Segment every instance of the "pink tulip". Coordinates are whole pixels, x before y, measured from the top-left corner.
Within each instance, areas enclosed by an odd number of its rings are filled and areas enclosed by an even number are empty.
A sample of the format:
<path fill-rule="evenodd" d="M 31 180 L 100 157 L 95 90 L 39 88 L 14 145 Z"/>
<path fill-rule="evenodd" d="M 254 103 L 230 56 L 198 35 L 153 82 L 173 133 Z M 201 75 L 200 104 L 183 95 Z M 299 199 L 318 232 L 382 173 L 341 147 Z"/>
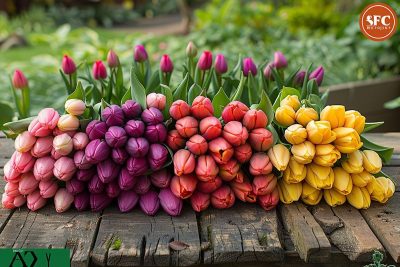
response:
<path fill-rule="evenodd" d="M 62 157 L 64 157 L 56 151 L 54 150 L 56 149 L 52 148 L 51 153 L 52 158 L 56 160 L 57 160 Z"/>
<path fill-rule="evenodd" d="M 274 208 L 278 205 L 279 201 L 279 194 L 278 187 L 274 187 L 276 188 L 270 193 L 266 195 L 258 196 L 258 202 L 263 209 L 267 211 L 268 211 Z"/>
<path fill-rule="evenodd" d="M 119 59 L 117 55 L 113 50 L 109 50 L 108 54 L 107 55 L 107 62 L 109 67 L 111 68 L 115 68 L 119 66 L 120 64 L 120 63 Z"/>
<path fill-rule="evenodd" d="M 43 137 L 48 136 L 52 134 L 52 130 L 45 127 L 41 125 L 37 117 L 29 124 L 28 131 L 31 135 L 32 135 L 36 137 Z"/>
<path fill-rule="evenodd" d="M 32 173 L 25 173 L 27 174 L 23 174 L 18 186 L 19 193 L 22 195 L 27 195 L 33 192 L 38 188 L 39 182 Z"/>
<path fill-rule="evenodd" d="M 43 127 L 46 129 L 54 130 L 56 128 L 58 121 L 60 117 L 59 113 L 56 110 L 52 108 L 44 108 L 46 109 L 42 109 L 38 114 L 38 120 L 42 127 Z"/>
<path fill-rule="evenodd" d="M 245 114 L 249 109 L 245 104 L 239 101 L 233 101 L 227 105 L 223 110 L 222 113 L 222 117 L 225 123 L 227 123 L 231 121 L 242 121 L 243 118 Z"/>
<path fill-rule="evenodd" d="M 208 149 L 208 144 L 205 138 L 200 135 L 197 134 L 193 136 L 186 142 L 186 145 L 189 151 L 196 155 L 202 155 L 206 153 Z"/>
<path fill-rule="evenodd" d="M 27 199 L 26 197 L 22 195 L 17 195 L 19 196 L 14 197 L 14 201 L 13 202 L 14 206 L 18 208 L 19 207 L 21 207 L 26 203 Z"/>
<path fill-rule="evenodd" d="M 76 169 L 73 159 L 66 157 L 61 157 L 55 162 L 54 167 L 54 171 L 53 169 L 54 176 L 63 181 L 67 181 L 71 179 L 75 173 Z"/>
<path fill-rule="evenodd" d="M 15 157 L 12 168 L 13 167 L 15 170 L 16 171 L 20 173 L 24 173 L 28 172 L 32 170 L 36 160 L 30 153 L 21 153 L 16 151 L 15 153 L 14 151 Z"/>
<path fill-rule="evenodd" d="M 243 126 L 241 122 L 235 121 L 229 121 L 224 127 L 224 129 L 222 133 L 223 138 L 229 142 L 232 145 L 236 147 L 245 144 L 249 135 L 247 129 Z"/>
<path fill-rule="evenodd" d="M 259 110 L 251 109 L 246 112 L 243 118 L 242 124 L 250 131 L 256 128 L 264 128 L 266 127 L 268 122 L 268 118 L 266 114 L 261 110 Z"/>
<path fill-rule="evenodd" d="M 162 110 L 165 108 L 166 102 L 166 96 L 162 95 L 164 94 L 150 93 L 151 94 L 147 95 L 146 101 L 147 105 L 148 108 L 152 107 Z"/>
<path fill-rule="evenodd" d="M 102 61 L 98 60 L 99 61 L 95 61 L 92 68 L 92 72 L 94 79 L 98 80 L 102 80 L 107 78 L 107 72 L 106 68 L 103 63 Z"/>
<path fill-rule="evenodd" d="M 170 188 L 174 195 L 182 199 L 186 199 L 190 197 L 196 189 L 197 181 L 196 177 L 193 175 L 185 175 L 181 176 L 174 176 L 171 181 Z"/>
<path fill-rule="evenodd" d="M 67 134 L 62 134 L 55 137 L 54 136 L 53 142 L 53 146 L 56 152 L 61 155 L 65 156 L 71 153 L 73 149 L 73 145 L 72 138 Z"/>
<path fill-rule="evenodd" d="M 252 183 L 253 191 L 257 196 L 266 195 L 272 192 L 275 188 L 277 184 L 277 178 L 271 173 L 272 174 L 255 176 Z"/>
<path fill-rule="evenodd" d="M 279 69 L 287 67 L 288 64 L 286 59 L 282 52 L 280 51 L 278 51 L 274 53 L 274 61 L 273 63 L 276 68 Z"/>
<path fill-rule="evenodd" d="M 13 87 L 17 89 L 24 89 L 28 87 L 28 81 L 24 74 L 21 70 L 17 69 L 16 69 L 13 75 L 12 82 Z"/>
<path fill-rule="evenodd" d="M 210 142 L 209 145 L 209 151 L 211 155 L 218 164 L 225 164 L 232 158 L 234 151 L 232 145 L 227 142 L 224 138 L 220 137 L 218 137 Z"/>
<path fill-rule="evenodd" d="M 200 120 L 205 118 L 208 117 L 213 116 L 214 112 L 214 109 L 212 103 L 210 99 L 203 96 L 197 96 L 193 101 L 191 109 L 191 113 L 195 118 Z"/>
<path fill-rule="evenodd" d="M 41 137 L 37 139 L 35 144 L 34 145 L 32 150 L 31 151 L 32 156 L 39 158 L 46 156 L 50 154 L 53 148 L 53 136 L 47 136 L 45 137 Z"/>
<path fill-rule="evenodd" d="M 207 140 L 211 140 L 215 139 L 221 135 L 222 131 L 222 127 L 221 123 L 218 118 L 214 117 L 209 117 L 202 119 L 200 122 L 200 127 L 199 125 L 201 135 Z"/>
<path fill-rule="evenodd" d="M 225 185 L 214 191 L 211 195 L 211 202 L 212 206 L 218 209 L 224 209 L 232 207 L 235 202 L 235 197 L 234 193 L 229 186 Z"/>
<path fill-rule="evenodd" d="M 204 193 L 200 192 L 195 192 L 190 198 L 191 205 L 194 211 L 199 212 L 200 212 L 207 209 L 209 207 L 211 198 L 209 194 Z"/>
<path fill-rule="evenodd" d="M 21 178 L 21 174 L 13 167 L 14 163 L 14 161 L 15 155 L 13 159 L 13 157 L 5 164 L 3 169 L 4 175 L 4 179 L 8 182 L 12 182 L 17 183 Z"/>
<path fill-rule="evenodd" d="M 34 167 L 33 173 L 37 181 L 46 181 L 50 180 L 53 176 L 54 167 L 55 163 L 55 160 L 48 156 L 41 158 L 37 159 L 35 164 Z"/>
<path fill-rule="evenodd" d="M 64 188 L 59 188 L 54 197 L 54 202 L 55 208 L 58 213 L 61 213 L 67 211 L 70 207 L 73 202 L 74 202 L 74 198 L 72 194 L 71 194 Z"/>
<path fill-rule="evenodd" d="M 196 175 L 199 180 L 203 182 L 207 182 L 215 179 L 215 178 L 218 174 L 219 169 L 216 163 L 212 157 L 212 156 L 207 155 L 203 155 L 199 157 L 198 157 L 196 166 L 195 171 Z"/>
<path fill-rule="evenodd" d="M 75 150 L 84 150 L 89 142 L 89 139 L 87 134 L 82 132 L 78 132 L 73 136 L 72 143 L 73 141 L 73 146 Z"/>
<path fill-rule="evenodd" d="M 48 200 L 44 198 L 40 195 L 40 191 L 38 190 L 35 191 L 27 195 L 27 206 L 31 211 L 35 211 L 38 210 L 46 205 L 47 201 Z"/>
<path fill-rule="evenodd" d="M 272 133 L 268 130 L 264 128 L 258 128 L 253 130 L 252 130 L 249 135 L 249 142 L 253 149 L 257 151 L 266 151 L 273 145 L 273 141 L 274 141 Z"/>
<path fill-rule="evenodd" d="M 227 72 L 228 68 L 227 62 L 223 54 L 218 54 L 216 57 L 214 67 L 217 74 L 223 74 Z"/>
<path fill-rule="evenodd" d="M 256 196 L 253 192 L 251 183 L 248 181 L 243 181 L 242 183 L 234 182 L 233 182 L 230 184 L 233 191 L 236 197 L 242 201 L 245 202 L 253 203 L 256 202 Z"/>
<path fill-rule="evenodd" d="M 7 195 L 7 193 L 3 193 L 2 196 L 2 207 L 6 209 L 13 209 L 17 206 L 14 205 L 14 197 Z"/>
<path fill-rule="evenodd" d="M 57 182 L 53 180 L 48 180 L 50 181 L 40 181 L 39 185 L 40 195 L 44 198 L 50 198 L 54 197 L 58 189 L 58 184 Z"/>
<path fill-rule="evenodd" d="M 22 132 L 24 133 L 19 134 L 15 140 L 15 150 L 22 153 L 30 151 L 34 145 L 36 141 L 36 138 L 27 131 Z"/>
<path fill-rule="evenodd" d="M 255 153 L 250 160 L 250 165 L 249 170 L 251 174 L 255 176 L 260 175 L 266 175 L 272 172 L 272 164 L 267 154 L 263 153 Z"/>
<path fill-rule="evenodd" d="M 166 55 L 163 55 L 160 61 L 160 68 L 161 72 L 166 73 L 172 73 L 172 72 L 174 68 L 173 63 L 169 56 L 170 55 L 164 54 Z"/>
<path fill-rule="evenodd" d="M 175 174 L 179 176 L 192 173 L 195 169 L 195 160 L 194 156 L 190 151 L 183 149 L 176 151 L 173 158 L 174 168 L 174 170 Z"/>
<path fill-rule="evenodd" d="M 144 46 L 142 45 L 136 45 L 134 49 L 134 60 L 137 62 L 143 62 L 147 60 L 148 59 L 148 55 L 146 50 Z"/>
<path fill-rule="evenodd" d="M 20 195 L 19 189 L 19 185 L 20 184 L 16 183 L 7 182 L 5 186 L 4 187 L 4 192 L 8 195 L 14 197 Z"/>
<path fill-rule="evenodd" d="M 214 179 L 207 182 L 198 182 L 197 187 L 196 187 L 198 191 L 204 193 L 209 194 L 220 188 L 223 182 L 221 178 L 217 176 Z"/>
<path fill-rule="evenodd" d="M 210 69 L 212 65 L 212 55 L 211 51 L 206 51 L 208 50 L 204 51 L 200 57 L 197 65 L 199 69 L 205 71 Z"/>
<path fill-rule="evenodd" d="M 234 156 L 240 163 L 244 163 L 250 160 L 250 159 L 252 155 L 252 150 L 251 146 L 247 143 L 244 144 L 235 148 Z"/>
<path fill-rule="evenodd" d="M 62 132 L 72 132 L 72 137 L 74 133 L 79 127 L 80 123 L 78 118 L 76 116 L 69 114 L 64 114 L 59 118 L 57 126 Z"/>
<path fill-rule="evenodd" d="M 76 72 L 76 66 L 72 58 L 71 59 L 68 55 L 64 55 L 62 61 L 62 69 L 65 74 L 70 75 Z"/>

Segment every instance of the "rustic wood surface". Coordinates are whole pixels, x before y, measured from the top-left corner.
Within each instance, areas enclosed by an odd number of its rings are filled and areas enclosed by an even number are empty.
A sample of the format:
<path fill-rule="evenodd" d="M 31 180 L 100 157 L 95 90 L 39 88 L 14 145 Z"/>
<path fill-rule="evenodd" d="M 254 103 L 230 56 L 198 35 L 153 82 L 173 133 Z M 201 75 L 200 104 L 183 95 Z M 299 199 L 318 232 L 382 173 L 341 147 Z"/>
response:
<path fill-rule="evenodd" d="M 38 212 L 31 212 L 24 208 L 13 211 L 0 209 L 0 247 L 65 247 L 71 249 L 71 266 L 185 266 L 201 264 L 215 264 L 227 266 L 254 266 L 320 266 L 362 266 L 371 260 L 371 254 L 377 249 L 385 253 L 387 263 L 400 264 L 400 133 L 388 133 L 384 134 L 369 134 L 369 138 L 375 142 L 396 148 L 394 158 L 383 171 L 392 176 L 397 183 L 395 196 L 385 204 L 373 203 L 369 209 L 359 211 L 347 205 L 332 208 L 322 202 L 313 208 L 300 203 L 289 205 L 279 205 L 278 209 L 266 212 L 256 205 L 236 204 L 235 209 L 225 210 L 210 209 L 197 215 L 186 206 L 181 217 L 171 217 L 160 211 L 155 217 L 146 216 L 137 209 L 129 213 L 123 214 L 114 206 L 100 213 L 69 211 L 62 214 L 55 213 L 52 202 Z M 13 152 L 13 142 L 0 136 L 0 175 L 3 175 L 3 167 Z M 0 191 L 2 194 L 5 181 L 0 180 Z M 122 245 L 118 248 L 113 245 L 118 241 Z"/>

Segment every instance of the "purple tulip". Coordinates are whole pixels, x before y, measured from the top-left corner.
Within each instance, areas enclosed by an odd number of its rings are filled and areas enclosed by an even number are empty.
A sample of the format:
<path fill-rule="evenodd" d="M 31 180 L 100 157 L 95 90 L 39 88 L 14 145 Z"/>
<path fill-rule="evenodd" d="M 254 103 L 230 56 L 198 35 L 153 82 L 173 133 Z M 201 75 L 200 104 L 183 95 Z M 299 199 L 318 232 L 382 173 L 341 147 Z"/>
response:
<path fill-rule="evenodd" d="M 113 126 L 109 128 L 105 135 L 105 139 L 107 143 L 110 147 L 116 148 L 123 147 L 125 144 L 127 140 L 127 136 L 125 130 L 122 128 L 117 126 Z"/>
<path fill-rule="evenodd" d="M 139 158 L 134 158 L 132 157 L 128 159 L 127 162 L 126 166 L 128 171 L 131 175 L 139 176 L 145 174 L 149 167 L 147 161 L 145 157 Z"/>
<path fill-rule="evenodd" d="M 147 60 L 148 59 L 148 55 L 146 50 L 144 46 L 142 45 L 136 45 L 134 49 L 134 60 L 137 62 L 143 62 Z"/>
<path fill-rule="evenodd" d="M 317 84 L 320 86 L 322 83 L 324 76 L 324 70 L 323 66 L 320 66 L 313 70 L 309 76 L 309 80 L 316 79 Z"/>
<path fill-rule="evenodd" d="M 118 184 L 121 189 L 126 191 L 129 190 L 133 189 L 139 177 L 131 175 L 126 168 L 123 168 L 120 172 L 118 178 Z"/>
<path fill-rule="evenodd" d="M 122 126 L 124 123 L 124 114 L 122 108 L 116 105 L 111 105 L 103 110 L 102 113 L 102 119 L 109 127 L 112 126 Z"/>
<path fill-rule="evenodd" d="M 104 209 L 111 204 L 112 201 L 113 200 L 106 195 L 108 194 L 102 193 L 98 194 L 91 194 L 90 197 L 90 202 L 91 210 L 94 212 L 98 212 Z"/>
<path fill-rule="evenodd" d="M 92 179 L 93 176 L 96 175 L 96 169 L 94 168 L 89 168 L 91 169 L 78 170 L 76 174 L 76 177 L 79 181 L 86 182 Z"/>
<path fill-rule="evenodd" d="M 96 164 L 107 159 L 109 157 L 111 150 L 109 146 L 107 144 L 105 140 L 95 139 L 95 140 L 90 141 L 85 150 L 85 155 L 88 161 L 93 164 Z"/>
<path fill-rule="evenodd" d="M 212 65 L 212 52 L 207 50 L 203 52 L 200 57 L 197 65 L 200 70 L 205 71 L 210 69 Z"/>
<path fill-rule="evenodd" d="M 150 143 L 164 143 L 167 137 L 167 130 L 164 124 L 163 123 L 159 123 L 159 124 L 147 126 L 145 132 L 145 136 Z"/>
<path fill-rule="evenodd" d="M 79 211 L 84 211 L 88 209 L 90 204 L 90 194 L 87 192 L 82 192 L 76 195 L 75 194 L 74 200 L 74 204 L 75 208 Z"/>
<path fill-rule="evenodd" d="M 127 119 L 133 119 L 139 117 L 142 111 L 142 109 L 139 103 L 138 103 L 133 100 L 128 100 L 122 105 L 122 109 L 124 114 Z"/>
<path fill-rule="evenodd" d="M 149 176 L 151 182 L 155 187 L 160 188 L 164 188 L 169 187 L 171 178 L 172 178 L 172 174 L 166 169 L 162 169 L 153 173 Z"/>
<path fill-rule="evenodd" d="M 99 179 L 98 175 L 94 175 L 91 179 L 88 184 L 88 189 L 90 193 L 95 193 L 93 194 L 101 193 L 103 192 L 105 188 L 105 184 Z"/>
<path fill-rule="evenodd" d="M 128 212 L 132 210 L 135 207 L 139 200 L 139 195 L 138 195 L 132 190 L 128 191 L 122 191 L 119 196 L 118 199 L 118 206 L 121 212 Z"/>
<path fill-rule="evenodd" d="M 76 195 L 84 191 L 85 189 L 86 184 L 85 183 L 81 181 L 76 178 L 74 178 L 66 182 L 66 187 L 67 191 L 73 195 Z"/>
<path fill-rule="evenodd" d="M 120 166 L 114 163 L 111 159 L 107 159 L 107 160 L 100 162 L 102 163 L 97 164 L 97 174 L 100 180 L 104 183 L 109 183 L 114 180 L 118 176 L 120 168 Z"/>
<path fill-rule="evenodd" d="M 274 53 L 274 66 L 278 69 L 284 68 L 287 67 L 288 64 L 286 59 L 282 52 L 278 51 Z"/>
<path fill-rule="evenodd" d="M 106 123 L 98 120 L 93 120 L 87 125 L 86 129 L 86 133 L 88 136 L 90 140 L 99 139 L 103 139 L 107 131 L 107 127 Z"/>
<path fill-rule="evenodd" d="M 78 170 L 79 169 L 88 169 L 92 167 L 92 164 L 86 159 L 85 152 L 82 150 L 78 150 L 74 155 L 74 163 Z"/>
<path fill-rule="evenodd" d="M 151 183 L 150 179 L 146 176 L 139 176 L 138 178 L 137 176 L 137 181 L 135 185 L 134 190 L 137 194 L 142 195 L 146 193 L 150 190 L 151 184 Z"/>
<path fill-rule="evenodd" d="M 257 72 L 257 68 L 252 58 L 244 58 L 242 67 L 243 75 L 247 77 L 249 74 L 250 73 L 254 76 L 256 76 Z"/>
<path fill-rule="evenodd" d="M 303 84 L 306 72 L 303 70 L 301 70 L 297 72 L 294 78 L 294 81 L 293 81 L 295 85 L 300 86 Z"/>
<path fill-rule="evenodd" d="M 163 188 L 165 189 L 161 189 L 158 196 L 160 200 L 160 203 L 162 207 L 165 212 L 172 216 L 177 216 L 181 214 L 183 204 L 183 200 L 175 196 L 172 192 L 170 188 Z"/>
<path fill-rule="evenodd" d="M 112 151 L 111 156 L 114 162 L 120 165 L 123 165 L 126 161 L 128 159 L 129 155 L 124 148 L 114 148 Z"/>
<path fill-rule="evenodd" d="M 126 148 L 127 152 L 133 157 L 137 158 L 146 156 L 149 150 L 149 143 L 146 138 L 140 137 L 138 138 L 130 138 L 127 143 Z"/>
<path fill-rule="evenodd" d="M 160 206 L 160 202 L 157 193 L 153 191 L 150 191 L 145 194 L 141 196 L 140 197 L 139 203 L 141 208 L 145 214 L 152 216 L 156 214 Z"/>
<path fill-rule="evenodd" d="M 105 189 L 107 194 L 110 198 L 114 198 L 118 197 L 121 191 L 120 187 L 119 186 L 117 181 L 112 181 L 114 182 L 111 182 L 106 185 L 106 189 Z"/>
<path fill-rule="evenodd" d="M 217 74 L 223 74 L 227 72 L 228 68 L 227 62 L 223 54 L 219 54 L 216 56 L 215 63 L 214 67 Z"/>
<path fill-rule="evenodd" d="M 127 134 L 132 137 L 139 137 L 143 136 L 145 129 L 145 125 L 143 121 L 137 120 L 130 120 L 125 124 L 125 128 L 124 128 Z"/>
<path fill-rule="evenodd" d="M 152 107 L 149 108 L 144 110 L 142 113 L 141 117 L 144 122 L 148 125 L 155 125 L 160 123 L 163 122 L 163 115 L 159 109 Z"/>
<path fill-rule="evenodd" d="M 149 152 L 147 157 L 150 168 L 154 171 L 160 170 L 164 165 L 167 161 L 168 157 L 168 152 L 167 148 L 163 145 L 159 144 L 151 144 L 150 147 Z"/>

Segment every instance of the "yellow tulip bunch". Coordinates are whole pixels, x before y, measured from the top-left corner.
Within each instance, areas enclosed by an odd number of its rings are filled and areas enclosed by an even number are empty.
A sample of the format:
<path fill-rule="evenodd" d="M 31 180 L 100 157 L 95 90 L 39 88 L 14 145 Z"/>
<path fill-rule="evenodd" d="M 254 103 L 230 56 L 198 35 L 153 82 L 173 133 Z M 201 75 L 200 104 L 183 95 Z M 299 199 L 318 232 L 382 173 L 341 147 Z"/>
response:
<path fill-rule="evenodd" d="M 283 172 L 282 178 L 277 182 L 281 201 L 286 204 L 300 200 L 309 205 L 317 205 L 323 197 L 327 204 L 333 207 L 347 202 L 358 209 L 364 209 L 369 207 L 372 199 L 384 204 L 394 193 L 395 189 L 394 184 L 390 179 L 383 177 L 374 178 L 382 169 L 382 160 L 376 152 L 371 150 L 359 150 L 363 145 L 360 138 L 365 126 L 365 117 L 358 112 L 352 110 L 346 111 L 344 106 L 340 105 L 326 106 L 319 115 L 313 108 L 302 107 L 298 97 L 294 95 L 289 95 L 282 100 L 275 114 L 275 120 L 282 126 L 287 127 L 284 133 L 284 138 L 291 146 L 290 150 L 282 144 L 278 144 L 271 148 L 268 154 L 274 167 L 279 171 Z"/>

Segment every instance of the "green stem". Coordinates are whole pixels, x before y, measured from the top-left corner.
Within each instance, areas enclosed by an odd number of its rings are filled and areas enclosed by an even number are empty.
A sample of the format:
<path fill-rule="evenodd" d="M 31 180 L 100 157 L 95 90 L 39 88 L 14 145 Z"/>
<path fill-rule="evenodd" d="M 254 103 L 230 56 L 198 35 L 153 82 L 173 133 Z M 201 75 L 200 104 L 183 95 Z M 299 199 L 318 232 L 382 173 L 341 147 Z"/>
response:
<path fill-rule="evenodd" d="M 30 90 L 28 86 L 27 88 L 21 89 L 22 91 L 22 108 L 24 112 L 24 118 L 25 118 L 29 117 L 30 113 Z"/>
<path fill-rule="evenodd" d="M 236 92 L 232 98 L 231 101 L 238 100 L 239 100 L 242 94 L 246 80 L 246 78 L 242 73 L 241 77 L 240 82 L 236 91 Z"/>
<path fill-rule="evenodd" d="M 68 88 L 69 86 L 68 90 L 69 95 L 70 94 L 74 91 L 73 86 L 72 75 L 71 74 L 67 76 L 69 76 L 69 85 Z"/>
<path fill-rule="evenodd" d="M 218 74 L 217 75 L 217 82 L 218 88 L 222 87 L 222 75 Z"/>

